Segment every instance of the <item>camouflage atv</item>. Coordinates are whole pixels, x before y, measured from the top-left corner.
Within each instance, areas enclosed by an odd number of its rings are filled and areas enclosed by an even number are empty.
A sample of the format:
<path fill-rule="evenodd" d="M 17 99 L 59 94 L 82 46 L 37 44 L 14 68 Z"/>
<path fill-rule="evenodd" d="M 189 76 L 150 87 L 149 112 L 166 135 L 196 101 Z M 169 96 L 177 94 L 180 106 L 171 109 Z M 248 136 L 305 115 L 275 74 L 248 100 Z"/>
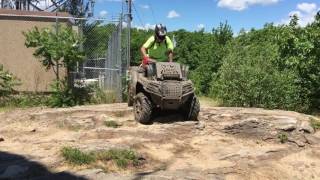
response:
<path fill-rule="evenodd" d="M 194 92 L 193 84 L 187 77 L 188 68 L 178 63 L 168 62 L 156 62 L 148 65 L 144 68 L 140 67 L 131 67 L 129 71 L 128 96 L 128 105 L 134 107 L 134 116 L 137 121 L 144 124 L 150 123 L 153 110 L 157 108 L 161 110 L 178 110 L 185 115 L 186 120 L 197 120 L 200 109 L 200 104 Z"/>

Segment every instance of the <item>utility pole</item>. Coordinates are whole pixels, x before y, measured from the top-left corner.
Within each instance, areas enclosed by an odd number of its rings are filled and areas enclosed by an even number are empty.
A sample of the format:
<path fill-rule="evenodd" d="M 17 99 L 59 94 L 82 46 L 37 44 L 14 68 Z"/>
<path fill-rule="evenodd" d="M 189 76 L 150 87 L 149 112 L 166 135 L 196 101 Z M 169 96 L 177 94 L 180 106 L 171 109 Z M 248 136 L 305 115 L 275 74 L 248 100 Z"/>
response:
<path fill-rule="evenodd" d="M 128 24 L 127 25 L 128 31 L 127 44 L 128 42 L 127 47 L 127 68 L 128 70 L 130 65 L 131 51 L 130 53 L 131 45 L 131 29 L 132 13 L 132 0 L 126 0 L 126 1 L 128 5 L 128 11 L 127 18 L 128 22 L 127 22 Z"/>

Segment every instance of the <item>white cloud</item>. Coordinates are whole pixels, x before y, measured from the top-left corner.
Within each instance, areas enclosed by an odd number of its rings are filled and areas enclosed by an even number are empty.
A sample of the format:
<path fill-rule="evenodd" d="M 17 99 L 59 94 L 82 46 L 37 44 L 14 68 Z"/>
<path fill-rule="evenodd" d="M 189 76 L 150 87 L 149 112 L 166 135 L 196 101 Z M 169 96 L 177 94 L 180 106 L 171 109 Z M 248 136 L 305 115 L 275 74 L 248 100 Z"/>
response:
<path fill-rule="evenodd" d="M 318 5 L 314 3 L 300 3 L 298 4 L 297 5 L 296 10 L 292 11 L 289 13 L 287 18 L 281 20 L 281 22 L 276 24 L 289 24 L 290 20 L 290 16 L 291 18 L 294 14 L 295 15 L 299 18 L 298 24 L 303 27 L 310 23 L 312 23 L 314 20 L 315 15 L 316 15 L 318 10 L 320 10 Z"/>
<path fill-rule="evenodd" d="M 173 18 L 177 18 L 180 17 L 180 14 L 175 11 L 176 10 L 172 10 L 168 13 L 167 18 L 171 18 L 169 19 Z"/>
<path fill-rule="evenodd" d="M 297 5 L 297 9 L 303 12 L 307 13 L 311 13 L 316 11 L 317 7 L 318 6 L 314 3 L 301 3 Z"/>
<path fill-rule="evenodd" d="M 122 0 L 97 0 L 102 2 L 104 1 L 109 2 L 122 2 Z"/>
<path fill-rule="evenodd" d="M 140 5 L 141 8 L 145 9 L 149 9 L 151 7 L 148 5 Z"/>
<path fill-rule="evenodd" d="M 122 22 L 122 26 L 123 28 L 127 28 L 128 27 L 128 23 L 126 22 Z"/>
<path fill-rule="evenodd" d="M 281 0 L 218 0 L 218 7 L 227 8 L 233 10 L 241 11 L 246 9 L 250 6 L 255 5 L 266 5 L 275 4 L 279 2 Z"/>
<path fill-rule="evenodd" d="M 142 30 L 146 30 L 153 29 L 155 28 L 155 24 L 152 24 L 148 23 L 143 26 L 135 25 L 133 25 L 133 26 L 138 29 Z"/>
<path fill-rule="evenodd" d="M 97 0 L 98 3 L 107 2 L 122 2 L 125 0 Z M 135 0 L 131 0 L 134 2 L 135 2 Z"/>
<path fill-rule="evenodd" d="M 203 24 L 198 24 L 197 27 L 198 30 L 201 30 L 205 28 L 205 25 Z"/>
<path fill-rule="evenodd" d="M 104 10 L 103 10 L 99 12 L 99 17 L 104 18 L 107 16 L 108 12 Z"/>

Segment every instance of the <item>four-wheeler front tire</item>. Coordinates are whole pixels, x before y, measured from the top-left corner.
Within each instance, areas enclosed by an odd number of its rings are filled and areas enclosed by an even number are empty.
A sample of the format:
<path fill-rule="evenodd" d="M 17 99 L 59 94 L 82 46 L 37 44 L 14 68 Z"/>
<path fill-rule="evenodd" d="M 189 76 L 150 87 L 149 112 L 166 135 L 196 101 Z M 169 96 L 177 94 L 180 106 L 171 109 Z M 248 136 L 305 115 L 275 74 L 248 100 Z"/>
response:
<path fill-rule="evenodd" d="M 198 98 L 194 95 L 193 97 L 190 97 L 190 99 L 188 103 L 187 110 L 187 120 L 191 120 L 195 121 L 198 120 L 198 115 L 200 111 L 200 103 Z"/>
<path fill-rule="evenodd" d="M 152 104 L 148 97 L 142 93 L 138 93 L 134 100 L 133 104 L 134 108 L 134 112 L 135 120 L 143 124 L 147 124 L 150 123 L 151 119 L 152 109 Z"/>

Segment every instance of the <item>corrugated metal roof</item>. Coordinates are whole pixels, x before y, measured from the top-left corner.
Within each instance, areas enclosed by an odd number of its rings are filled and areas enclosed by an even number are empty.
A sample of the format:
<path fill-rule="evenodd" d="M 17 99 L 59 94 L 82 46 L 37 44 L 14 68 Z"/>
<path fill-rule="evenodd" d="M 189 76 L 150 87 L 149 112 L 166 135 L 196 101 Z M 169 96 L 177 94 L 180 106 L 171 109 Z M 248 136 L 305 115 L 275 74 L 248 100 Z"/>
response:
<path fill-rule="evenodd" d="M 24 11 L 18 10 L 4 9 L 0 9 L 0 21 L 1 19 L 10 20 L 29 21 L 33 21 L 52 22 L 57 21 L 57 18 L 59 22 L 64 22 L 73 23 L 72 16 L 69 14 L 65 12 L 55 12 L 35 11 Z"/>
<path fill-rule="evenodd" d="M 72 17 L 69 13 L 63 12 L 55 12 L 37 11 L 26 11 L 20 10 L 4 9 L 0 9 L 0 16 L 12 15 L 27 16 L 41 16 L 56 17 L 54 16 L 63 17 Z"/>

